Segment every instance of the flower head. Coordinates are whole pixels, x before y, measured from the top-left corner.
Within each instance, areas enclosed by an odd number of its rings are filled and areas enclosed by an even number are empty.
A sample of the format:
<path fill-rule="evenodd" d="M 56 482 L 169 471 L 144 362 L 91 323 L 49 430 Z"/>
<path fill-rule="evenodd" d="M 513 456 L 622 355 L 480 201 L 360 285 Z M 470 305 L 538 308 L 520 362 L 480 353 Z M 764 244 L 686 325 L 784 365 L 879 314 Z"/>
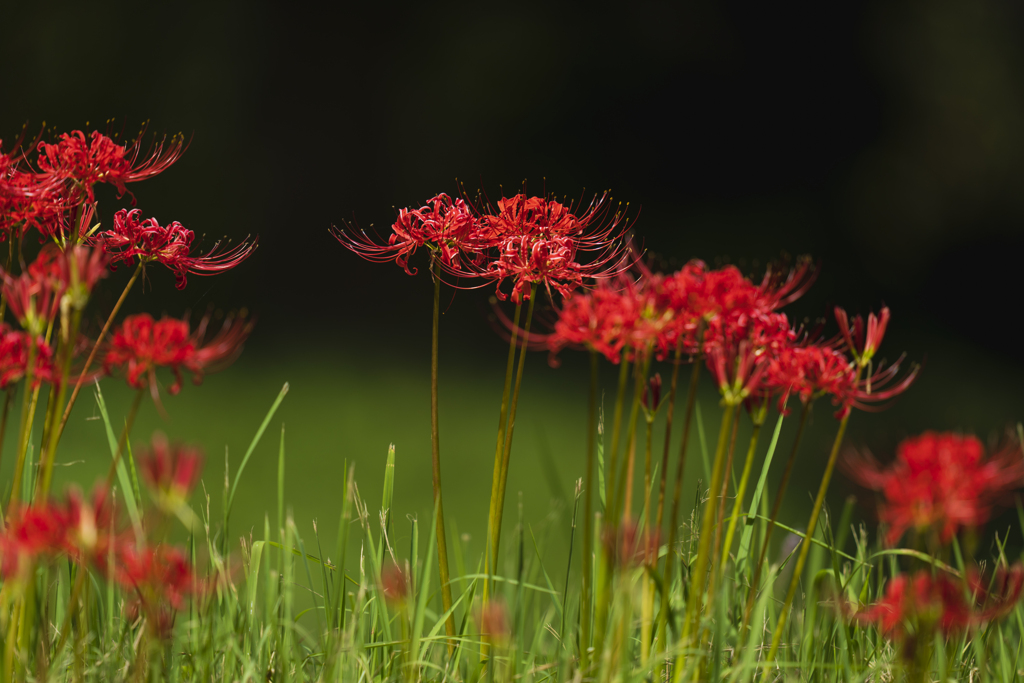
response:
<path fill-rule="evenodd" d="M 960 528 L 977 528 L 991 517 L 993 510 L 1010 491 L 1024 485 L 1024 464 L 1018 443 L 986 458 L 983 444 L 975 437 L 949 433 L 926 432 L 919 436 L 906 439 L 898 446 L 896 460 L 884 469 L 868 454 L 845 457 L 844 467 L 851 477 L 866 487 L 881 492 L 883 500 L 879 510 L 879 518 L 888 526 L 887 541 L 892 546 L 910 529 L 936 532 L 943 543 L 949 542 Z"/>
<path fill-rule="evenodd" d="M 185 289 L 188 274 L 211 275 L 233 268 L 250 256 L 257 246 L 256 239 L 252 242 L 244 241 L 235 247 L 225 250 L 220 250 L 220 242 L 216 242 L 204 255 L 192 256 L 194 233 L 176 221 L 162 227 L 155 218 L 141 219 L 141 210 L 135 209 L 129 211 L 122 209 L 115 214 L 112 229 L 94 234 L 91 238 L 92 243 L 101 247 L 111 257 L 111 263 L 130 262 L 137 258 L 143 263 L 158 262 L 166 266 L 174 273 L 177 289 Z"/>
<path fill-rule="evenodd" d="M 153 435 L 150 449 L 141 451 L 137 458 L 140 471 L 158 506 L 166 512 L 175 512 L 185 503 L 199 479 L 203 463 L 203 455 L 199 449 L 179 444 L 171 445 L 162 433 L 158 432 Z"/>
<path fill-rule="evenodd" d="M 399 605 L 404 603 L 408 599 L 410 587 L 409 582 L 409 570 L 407 566 L 404 571 L 397 563 L 389 562 L 381 572 L 380 581 L 381 589 L 386 600 L 393 605 Z"/>
<path fill-rule="evenodd" d="M 0 327 L 0 390 L 13 383 L 19 381 L 27 374 L 31 374 L 33 387 L 38 386 L 40 382 L 52 382 L 54 378 L 53 351 L 45 342 L 42 336 L 35 338 L 31 366 L 29 362 L 29 345 L 31 338 L 27 332 L 12 331 L 3 323 Z"/>
<path fill-rule="evenodd" d="M 118 565 L 114 576 L 119 583 L 138 592 L 144 604 L 155 605 L 166 604 L 175 609 L 181 609 L 187 596 L 198 593 L 198 586 L 193 569 L 183 552 L 177 548 L 165 545 L 140 547 L 132 543 L 125 543 L 119 548 L 117 556 Z"/>
<path fill-rule="evenodd" d="M 854 317 L 852 327 L 845 309 L 836 306 L 834 312 L 841 334 L 856 362 L 861 365 L 867 365 L 875 354 L 884 336 L 891 315 L 889 307 L 883 307 L 877 317 L 873 312 L 868 315 L 866 326 L 863 319 L 860 315 Z"/>

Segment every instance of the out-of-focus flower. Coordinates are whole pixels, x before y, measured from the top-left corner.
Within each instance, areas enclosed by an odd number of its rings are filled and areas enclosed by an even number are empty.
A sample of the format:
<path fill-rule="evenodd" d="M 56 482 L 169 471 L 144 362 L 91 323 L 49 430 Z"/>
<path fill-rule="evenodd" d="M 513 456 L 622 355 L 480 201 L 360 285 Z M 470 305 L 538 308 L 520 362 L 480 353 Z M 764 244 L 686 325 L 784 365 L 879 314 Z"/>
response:
<path fill-rule="evenodd" d="M 479 608 L 476 613 L 477 621 L 481 635 L 489 638 L 495 644 L 505 644 L 511 634 L 507 609 L 503 601 L 499 598 L 493 597 Z"/>
<path fill-rule="evenodd" d="M 97 232 L 90 239 L 93 244 L 101 247 L 110 256 L 112 265 L 121 262 L 130 262 L 137 258 L 141 263 L 158 262 L 167 267 L 174 273 L 178 290 L 186 287 L 188 274 L 209 275 L 220 273 L 235 267 L 251 255 L 257 246 L 257 239 L 251 242 L 244 240 L 237 246 L 225 250 L 221 249 L 219 240 L 204 254 L 196 256 L 191 255 L 195 234 L 176 221 L 162 227 L 155 218 L 141 219 L 141 210 L 135 209 L 129 211 L 122 209 L 115 214 L 111 230 Z"/>
<path fill-rule="evenodd" d="M 849 455 L 843 461 L 844 468 L 852 478 L 868 488 L 882 492 L 883 499 L 879 511 L 880 520 L 888 526 L 887 541 L 892 546 L 910 529 L 936 531 L 942 543 L 949 542 L 960 528 L 977 528 L 991 517 L 994 508 L 1004 502 L 1007 492 L 1024 485 L 1024 465 L 1019 444 L 1015 443 L 987 458 L 982 444 L 976 437 L 950 433 L 926 432 L 919 436 L 906 439 L 898 446 L 896 460 L 884 469 L 869 454 Z"/>
<path fill-rule="evenodd" d="M 407 566 L 404 571 L 397 563 L 389 562 L 381 572 L 380 580 L 383 593 L 386 600 L 393 605 L 400 605 L 405 603 L 409 596 L 409 570 Z"/>
<path fill-rule="evenodd" d="M 204 457 L 199 449 L 181 444 L 171 445 L 162 433 L 158 432 L 153 435 L 150 449 L 141 451 L 137 457 L 139 469 L 158 506 L 166 512 L 175 512 L 187 501 L 201 474 Z"/>
<path fill-rule="evenodd" d="M 43 504 L 34 506 L 23 506 L 11 514 L 6 527 L 0 537 L 0 574 L 6 579 L 25 576 L 40 558 L 53 558 L 66 550 L 66 533 L 69 522 L 66 509 L 61 506 L 52 504 Z"/>
<path fill-rule="evenodd" d="M 177 548 L 165 545 L 141 547 L 133 543 L 124 543 L 118 548 L 117 558 L 118 564 L 115 577 L 119 583 L 138 592 L 144 603 L 155 605 L 166 604 L 175 609 L 181 609 L 187 596 L 197 593 L 199 587 L 192 567 L 183 552 Z"/>
<path fill-rule="evenodd" d="M 859 315 L 855 317 L 851 326 L 846 311 L 836 305 L 834 312 L 841 334 L 856 362 L 861 365 L 867 365 L 876 353 L 884 336 L 891 315 L 889 307 L 883 307 L 877 317 L 873 312 L 869 314 L 866 327 L 863 318 Z"/>
<path fill-rule="evenodd" d="M 46 275 L 40 276 L 29 270 L 17 277 L 13 277 L 0 269 L 0 275 L 3 279 L 2 290 L 11 312 L 26 332 L 35 335 L 43 334 L 50 322 L 56 315 L 59 307 L 60 297 L 64 294 L 65 285 Z"/>
<path fill-rule="evenodd" d="M 748 396 L 758 393 L 763 378 L 768 367 L 767 359 L 748 341 L 744 340 L 736 346 L 728 346 L 718 343 L 711 345 L 707 352 L 707 366 L 715 380 L 726 404 L 734 406 L 743 402 Z"/>
<path fill-rule="evenodd" d="M 350 226 L 343 229 L 334 229 L 333 234 L 343 245 L 369 261 L 378 262 L 394 261 L 410 275 L 416 274 L 416 268 L 410 268 L 408 261 L 418 248 L 426 247 L 436 252 L 442 266 L 458 270 L 464 257 L 477 262 L 483 255 L 482 250 L 486 245 L 481 239 L 479 222 L 470 207 L 464 200 L 452 198 L 443 192 L 428 200 L 425 205 L 417 209 L 403 208 L 392 226 L 392 232 L 386 244 L 380 244 L 358 229 Z"/>
<path fill-rule="evenodd" d="M 29 371 L 29 342 L 31 338 L 26 332 L 12 331 L 3 323 L 0 327 L 0 389 L 6 388 L 10 384 L 21 380 Z M 31 371 L 33 387 L 38 386 L 40 382 L 52 382 L 54 378 L 53 351 L 39 335 L 35 341 L 35 347 L 32 353 Z"/>
<path fill-rule="evenodd" d="M 608 526 L 604 528 L 601 538 L 605 553 L 613 565 L 621 570 L 626 570 L 641 566 L 652 565 L 657 562 L 660 538 L 658 530 L 646 530 L 641 532 L 638 525 L 631 519 L 627 519 L 615 526 Z"/>
<path fill-rule="evenodd" d="M 76 561 L 93 563 L 103 572 L 107 572 L 110 548 L 118 542 L 118 529 L 114 527 L 114 513 L 110 492 L 101 486 L 96 486 L 91 497 L 88 501 L 77 488 L 71 488 L 68 492 L 65 506 L 67 523 L 65 542 L 65 549 Z"/>
<path fill-rule="evenodd" d="M 104 369 L 108 372 L 115 368 L 123 368 L 129 386 L 138 389 L 149 384 L 154 400 L 158 399 L 156 372 L 157 367 L 167 367 L 173 374 L 176 380 L 167 390 L 173 395 L 180 391 L 182 384 L 182 369 L 192 372 L 195 383 L 200 383 L 204 373 L 221 369 L 237 357 L 245 340 L 252 329 L 252 323 L 241 317 L 229 317 L 213 339 L 205 340 L 209 318 L 205 317 L 193 334 L 187 321 L 165 317 L 157 322 L 147 313 L 127 317 L 115 332 L 109 344 L 103 360 Z"/>

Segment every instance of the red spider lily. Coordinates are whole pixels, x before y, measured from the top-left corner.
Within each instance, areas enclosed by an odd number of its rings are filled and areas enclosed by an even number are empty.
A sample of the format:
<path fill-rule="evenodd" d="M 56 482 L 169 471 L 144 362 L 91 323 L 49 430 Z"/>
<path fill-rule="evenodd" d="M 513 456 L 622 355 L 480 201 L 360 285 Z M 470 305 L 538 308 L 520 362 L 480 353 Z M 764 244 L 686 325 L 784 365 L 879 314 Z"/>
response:
<path fill-rule="evenodd" d="M 644 386 L 641 400 L 642 404 L 646 411 L 656 411 L 660 403 L 662 384 L 662 379 L 660 373 L 655 373 Z"/>
<path fill-rule="evenodd" d="M 51 277 L 49 273 L 30 270 L 15 278 L 0 269 L 0 275 L 3 279 L 2 291 L 12 313 L 26 331 L 34 335 L 42 334 L 56 315 L 66 285 Z"/>
<path fill-rule="evenodd" d="M 869 314 L 866 327 L 860 314 L 854 318 L 852 330 L 846 311 L 836 305 L 835 314 L 842 336 L 846 342 L 855 360 L 861 365 L 866 365 L 875 354 L 884 336 L 891 315 L 889 307 L 883 307 L 878 317 L 873 313 Z"/>
<path fill-rule="evenodd" d="M 66 508 L 52 504 L 44 504 L 31 507 L 23 506 L 11 515 L 4 531 L 0 536 L 0 574 L 6 579 L 12 577 L 25 576 L 40 558 L 53 558 L 66 550 L 66 532 L 69 522 Z"/>
<path fill-rule="evenodd" d="M 34 262 L 28 266 L 28 271 L 36 280 L 49 282 L 52 290 L 64 292 L 70 299 L 70 304 L 79 311 L 83 309 L 96 283 L 108 274 L 107 266 L 108 260 L 102 249 L 81 245 L 70 245 L 63 249 L 55 244 L 51 243 L 44 246 Z"/>
<path fill-rule="evenodd" d="M 118 539 L 118 530 L 114 528 L 114 510 L 109 492 L 101 486 L 96 486 L 90 500 L 86 500 L 77 488 L 73 488 L 68 491 L 65 509 L 67 523 L 65 539 L 65 551 L 79 562 L 89 561 L 95 564 L 101 571 L 106 572 L 109 561 L 109 552 L 112 544 L 116 544 Z"/>
<path fill-rule="evenodd" d="M 0 389 L 6 388 L 12 383 L 20 381 L 29 371 L 29 350 L 28 345 L 31 338 L 28 333 L 12 331 L 5 324 L 0 327 Z M 31 368 L 33 388 L 41 382 L 52 382 L 54 378 L 53 351 L 45 342 L 42 336 L 36 337 Z"/>
<path fill-rule="evenodd" d="M 485 245 L 481 239 L 479 222 L 463 199 L 454 199 L 443 193 L 435 196 L 418 209 L 401 208 L 386 245 L 379 244 L 363 232 L 348 226 L 344 230 L 336 229 L 332 232 L 341 244 L 369 261 L 378 262 L 394 261 L 412 276 L 417 272 L 415 268 L 410 268 L 408 261 L 418 248 L 426 247 L 436 252 L 442 266 L 459 271 L 462 256 L 467 255 L 472 261 L 478 261 L 483 255 L 480 249 Z"/>
<path fill-rule="evenodd" d="M 840 401 L 851 395 L 855 386 L 856 372 L 845 355 L 827 346 L 815 344 L 795 345 L 780 349 L 768 362 L 766 384 L 780 395 L 779 410 L 784 412 L 789 396 L 796 395 L 805 406 L 821 396 L 828 394 Z"/>
<path fill-rule="evenodd" d="M 748 340 L 744 340 L 735 347 L 714 343 L 706 350 L 707 366 L 718 385 L 725 402 L 730 405 L 737 405 L 751 395 L 759 392 L 761 384 L 769 365 L 765 356 L 759 352 Z"/>
<path fill-rule="evenodd" d="M 630 519 L 622 522 L 616 527 L 609 526 L 604 528 L 601 539 L 605 553 L 613 565 L 621 570 L 627 570 L 637 567 L 653 564 L 658 556 L 660 537 L 658 531 L 649 529 L 641 532 L 637 524 Z"/>
<path fill-rule="evenodd" d="M 403 605 L 409 596 L 409 581 L 408 577 L 409 571 L 407 566 L 404 571 L 397 563 L 390 562 L 381 572 L 380 580 L 383 593 L 386 600 L 393 605 Z"/>
<path fill-rule="evenodd" d="M 149 384 L 154 400 L 159 400 L 155 374 L 158 367 L 168 367 L 175 376 L 175 382 L 167 389 L 173 396 L 182 389 L 182 368 L 193 373 L 195 383 L 200 383 L 204 372 L 222 369 L 240 354 L 242 345 L 252 329 L 252 323 L 239 317 L 229 317 L 216 335 L 208 341 L 204 341 L 209 317 L 204 318 L 195 332 L 191 334 L 188 321 L 164 317 L 157 322 L 147 313 L 127 317 L 113 335 L 103 360 L 105 372 L 119 366 L 124 368 L 129 386 L 139 389 Z"/>
<path fill-rule="evenodd" d="M 6 239 L 14 230 L 19 235 L 23 235 L 27 229 L 34 226 L 39 228 L 44 234 L 48 232 L 46 227 L 59 219 L 63 202 L 58 192 L 60 183 L 43 175 L 18 170 L 17 164 L 7 155 L 0 154 L 0 239 Z"/>
<path fill-rule="evenodd" d="M 489 637 L 492 641 L 502 644 L 506 642 L 511 634 L 508 616 L 508 611 L 502 599 L 493 597 L 485 603 L 476 611 L 476 618 L 481 635 Z"/>
<path fill-rule="evenodd" d="M 609 217 L 609 195 L 604 193 L 595 197 L 584 211 L 575 214 L 572 205 L 564 205 L 551 199 L 520 194 L 499 200 L 495 211 L 482 217 L 484 243 L 494 250 L 493 256 L 482 269 L 483 259 L 472 269 L 446 269 L 456 275 L 484 276 L 497 281 L 497 297 L 502 300 L 509 298 L 500 288 L 505 279 L 514 279 L 511 299 L 517 303 L 527 299 L 534 284 L 543 284 L 549 292 L 553 288 L 565 297 L 582 284 L 584 278 L 610 277 L 624 271 L 630 264 L 622 262 L 626 246 L 621 242 L 625 231 L 624 214 L 616 212 Z M 577 261 L 581 252 L 595 253 L 595 257 L 587 263 Z"/>
<path fill-rule="evenodd" d="M 187 596 L 199 593 L 199 586 L 192 567 L 181 550 L 165 545 L 141 548 L 133 543 L 125 543 L 119 547 L 117 555 L 118 565 L 114 575 L 116 580 L 123 585 L 134 590 L 139 594 L 144 606 L 159 606 L 165 604 L 175 609 L 181 609 Z"/>
<path fill-rule="evenodd" d="M 169 142 L 166 137 L 159 142 L 151 146 L 144 158 L 140 159 L 142 134 L 128 147 L 119 144 L 109 137 L 97 131 L 91 133 L 88 140 L 82 131 L 77 130 L 62 134 L 57 144 L 40 142 L 38 163 L 40 170 L 55 177 L 74 181 L 90 203 L 94 201 L 94 185 L 100 181 L 116 186 L 120 196 L 127 192 L 126 184 L 145 180 L 165 170 L 179 158 L 185 147 L 183 137 L 179 135 L 172 137 Z"/>
<path fill-rule="evenodd" d="M 204 457 L 199 449 L 179 444 L 172 446 L 161 432 L 157 432 L 152 436 L 151 449 L 142 451 L 137 457 L 140 472 L 160 508 L 166 511 L 173 511 L 180 507 L 189 497 L 201 474 Z"/>
<path fill-rule="evenodd" d="M 911 528 L 921 531 L 935 530 L 943 543 L 949 542 L 960 528 L 975 528 L 985 523 L 1008 492 L 1024 484 L 1024 467 L 1019 444 L 1007 447 L 986 459 L 984 447 L 976 437 L 949 433 L 926 432 L 919 436 L 906 439 L 898 446 L 896 459 L 889 467 L 883 468 L 868 454 L 847 456 L 842 464 L 852 478 L 866 487 L 883 493 L 878 518 L 888 526 L 887 541 L 892 546 Z"/>
<path fill-rule="evenodd" d="M 142 264 L 155 261 L 167 266 L 174 274 L 177 289 L 185 289 L 188 274 L 211 275 L 232 269 L 250 256 L 257 246 L 257 241 L 244 241 L 235 247 L 218 252 L 220 241 L 216 242 L 204 255 L 190 256 L 193 247 L 194 233 L 175 221 L 162 227 L 155 218 L 141 219 L 141 211 L 135 209 L 128 211 L 123 209 L 115 213 L 112 230 L 97 232 L 90 240 L 110 255 L 111 263 L 130 262 L 137 257 Z"/>

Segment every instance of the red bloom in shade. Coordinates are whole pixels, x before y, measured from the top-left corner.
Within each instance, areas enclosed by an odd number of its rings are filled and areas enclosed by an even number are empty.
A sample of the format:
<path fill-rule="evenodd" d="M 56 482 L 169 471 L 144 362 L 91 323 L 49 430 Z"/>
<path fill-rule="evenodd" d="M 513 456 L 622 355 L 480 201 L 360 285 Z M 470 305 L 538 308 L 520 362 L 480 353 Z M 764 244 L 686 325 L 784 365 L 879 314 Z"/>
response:
<path fill-rule="evenodd" d="M 46 232 L 45 227 L 55 221 L 59 216 L 62 203 L 59 193 L 60 182 L 47 176 L 20 169 L 22 157 L 15 153 L 7 154 L 0 153 L 0 240 L 6 239 L 14 230 L 20 236 L 30 227 L 35 226 Z"/>
<path fill-rule="evenodd" d="M 796 395 L 805 405 L 822 396 L 830 393 L 838 403 L 850 395 L 855 385 L 856 371 L 843 354 L 827 346 L 814 344 L 788 346 L 779 350 L 768 363 L 766 383 L 780 394 L 779 406 L 782 411 L 790 395 Z"/>
<path fill-rule="evenodd" d="M 834 312 L 843 338 L 846 342 L 852 355 L 859 364 L 866 365 L 875 354 L 884 336 L 891 315 L 889 307 L 883 307 L 877 317 L 873 312 L 869 314 L 866 327 L 863 318 L 859 315 L 855 317 L 851 328 L 847 313 L 841 308 L 836 305 Z"/>
<path fill-rule="evenodd" d="M 192 568 L 183 552 L 176 548 L 164 545 L 142 548 L 132 543 L 126 543 L 120 546 L 117 556 L 118 565 L 115 575 L 116 580 L 123 585 L 137 591 L 145 604 L 156 606 L 167 604 L 176 609 L 181 609 L 187 596 L 198 593 L 198 585 Z"/>
<path fill-rule="evenodd" d="M 63 507 L 51 504 L 43 504 L 35 506 L 23 506 L 12 514 L 4 531 L 0 536 L 0 573 L 5 579 L 18 576 L 23 576 L 34 566 L 36 561 L 43 557 L 53 558 L 66 549 L 65 541 L 68 524 L 67 512 Z"/>
<path fill-rule="evenodd" d="M 90 500 L 86 500 L 77 488 L 73 488 L 68 491 L 65 509 L 67 524 L 64 543 L 66 552 L 80 562 L 89 561 L 95 564 L 103 572 L 107 571 L 111 545 L 118 542 L 118 530 L 114 528 L 114 512 L 109 491 L 98 485 L 94 490 Z"/>
<path fill-rule="evenodd" d="M 725 402 L 731 405 L 737 405 L 751 395 L 759 392 L 763 377 L 768 368 L 767 358 L 763 355 L 748 341 L 744 340 L 738 344 L 738 348 L 715 343 L 707 351 L 707 365 L 718 385 Z"/>
<path fill-rule="evenodd" d="M 143 133 L 127 148 L 98 131 L 93 131 L 87 140 L 84 133 L 78 130 L 62 134 L 57 144 L 40 142 L 38 165 L 42 171 L 56 177 L 76 181 L 90 203 L 94 201 L 93 186 L 100 181 L 116 186 L 120 196 L 126 192 L 126 184 L 145 180 L 165 170 L 179 158 L 185 148 L 184 139 L 179 134 L 169 139 L 165 137 L 158 143 L 152 144 L 144 158 L 140 159 Z"/>
<path fill-rule="evenodd" d="M 91 239 L 93 244 L 100 246 L 110 255 L 112 264 L 131 261 L 136 258 L 143 263 L 155 261 L 164 265 L 174 272 L 177 289 L 185 289 L 188 274 L 211 275 L 231 269 L 249 257 L 257 246 L 257 241 L 244 241 L 234 248 L 218 251 L 221 242 L 216 242 L 205 254 L 198 256 L 190 255 L 195 234 L 176 221 L 162 227 L 155 218 L 141 219 L 141 213 L 137 208 L 130 211 L 122 209 L 114 215 L 112 230 L 98 232 Z"/>
<path fill-rule="evenodd" d="M 151 450 L 140 452 L 137 460 L 142 477 L 161 508 L 167 511 L 173 511 L 182 505 L 188 498 L 199 479 L 203 463 L 203 455 L 199 449 L 178 444 L 172 446 L 161 432 L 153 434 Z"/>
<path fill-rule="evenodd" d="M 52 319 L 56 316 L 65 287 L 63 283 L 55 280 L 46 273 L 34 272 L 30 270 L 14 278 L 0 269 L 0 275 L 3 279 L 2 291 L 12 313 L 26 331 L 38 335 L 43 333 Z"/>
<path fill-rule="evenodd" d="M 115 367 L 123 367 L 128 385 L 139 390 L 148 381 L 154 400 L 158 399 L 155 371 L 159 367 L 168 367 L 175 376 L 175 381 L 168 390 L 173 395 L 180 391 L 182 383 L 182 368 L 192 372 L 196 383 L 200 383 L 204 372 L 220 369 L 230 363 L 240 352 L 242 345 L 252 329 L 252 323 L 239 317 L 229 317 L 216 335 L 208 341 L 204 341 L 209 318 L 205 317 L 193 334 L 187 321 L 164 317 L 157 322 L 147 313 L 127 317 L 114 334 L 104 357 L 104 369 L 108 372 Z"/>
<path fill-rule="evenodd" d="M 458 270 L 464 254 L 476 262 L 482 257 L 479 221 L 463 199 L 453 199 L 443 192 L 428 200 L 426 204 L 418 209 L 402 208 L 392 228 L 393 232 L 386 245 L 378 244 L 363 232 L 347 226 L 345 230 L 334 229 L 333 234 L 343 245 L 368 260 L 375 262 L 385 262 L 393 260 L 410 275 L 416 274 L 416 269 L 409 267 L 408 261 L 418 248 L 425 246 L 436 252 L 443 266 Z"/>
<path fill-rule="evenodd" d="M 511 634 L 509 626 L 508 612 L 503 601 L 499 598 L 492 597 L 477 610 L 476 617 L 481 635 L 487 636 L 493 641 L 500 643 L 505 643 Z"/>
<path fill-rule="evenodd" d="M 626 247 L 621 241 L 625 230 L 623 213 L 616 212 L 609 217 L 609 195 L 605 193 L 595 197 L 584 211 L 575 214 L 572 205 L 564 205 L 546 197 L 531 197 L 521 194 L 499 200 L 495 211 L 482 217 L 483 239 L 495 252 L 484 269 L 447 269 L 454 274 L 482 276 L 497 280 L 497 298 L 504 300 L 509 296 L 500 290 L 505 279 L 514 279 L 511 299 L 517 303 L 527 299 L 534 284 L 543 284 L 549 291 L 553 288 L 565 297 L 582 284 L 583 278 L 611 277 L 625 270 L 628 265 L 622 262 Z M 595 253 L 594 258 L 585 264 L 578 260 L 581 252 Z"/>
<path fill-rule="evenodd" d="M 404 571 L 397 563 L 391 562 L 381 571 L 380 581 L 383 593 L 386 600 L 391 603 L 397 605 L 404 603 L 409 596 L 409 591 L 408 566 Z"/>
<path fill-rule="evenodd" d="M 6 388 L 10 383 L 19 381 L 29 372 L 29 354 L 28 343 L 31 338 L 27 333 L 12 331 L 3 323 L 0 327 L 0 389 Z M 52 382 L 54 378 L 53 352 L 40 335 L 36 340 L 31 372 L 33 380 L 33 388 L 43 381 Z"/>
<path fill-rule="evenodd" d="M 898 446 L 896 459 L 888 468 L 882 468 L 869 454 L 845 457 L 843 465 L 852 478 L 868 488 L 882 492 L 883 497 L 878 516 L 888 527 L 887 542 L 893 546 L 911 527 L 920 531 L 935 530 L 942 542 L 949 542 L 961 527 L 975 528 L 983 524 L 991 517 L 993 508 L 1004 499 L 1006 493 L 1024 484 L 1024 464 L 1018 443 L 986 458 L 983 445 L 977 438 L 950 433 L 926 432 L 919 436 L 906 439 Z"/>

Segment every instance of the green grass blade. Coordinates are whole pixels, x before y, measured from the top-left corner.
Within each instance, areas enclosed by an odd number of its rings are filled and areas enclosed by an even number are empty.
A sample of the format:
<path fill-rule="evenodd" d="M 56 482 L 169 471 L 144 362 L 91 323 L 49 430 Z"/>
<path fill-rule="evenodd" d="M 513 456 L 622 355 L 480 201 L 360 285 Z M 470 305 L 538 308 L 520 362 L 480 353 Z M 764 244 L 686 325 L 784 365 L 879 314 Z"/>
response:
<path fill-rule="evenodd" d="M 228 498 L 227 509 L 225 513 L 225 518 L 229 517 L 233 502 L 241 476 L 248 462 L 266 429 L 281 403 L 289 390 L 289 385 L 286 381 L 256 433 L 237 470 L 234 479 Z"/>
<path fill-rule="evenodd" d="M 126 509 L 136 530 L 141 529 L 141 518 L 137 500 L 134 495 L 132 486 L 122 457 L 117 464 L 116 471 L 119 483 L 124 493 Z M 113 430 L 103 396 L 98 381 L 95 385 L 95 397 L 105 428 L 112 459 L 117 456 L 118 439 Z"/>

